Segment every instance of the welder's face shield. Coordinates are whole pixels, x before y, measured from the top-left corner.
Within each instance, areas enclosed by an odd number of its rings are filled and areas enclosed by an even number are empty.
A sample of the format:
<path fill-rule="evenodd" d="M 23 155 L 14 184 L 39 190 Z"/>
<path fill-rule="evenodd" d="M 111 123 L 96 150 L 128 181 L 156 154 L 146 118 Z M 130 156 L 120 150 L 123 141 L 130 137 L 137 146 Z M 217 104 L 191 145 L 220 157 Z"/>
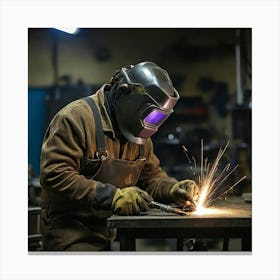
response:
<path fill-rule="evenodd" d="M 127 75 L 125 71 L 121 71 L 125 78 L 125 82 L 129 89 L 129 94 L 121 94 L 118 99 L 116 106 L 116 116 L 119 127 L 123 135 L 130 141 L 139 144 L 145 144 L 147 139 L 157 132 L 158 129 L 170 115 L 173 111 L 173 108 L 179 99 L 179 95 L 174 87 L 166 83 L 147 85 L 147 91 L 142 84 L 132 82 Z"/>
<path fill-rule="evenodd" d="M 163 124 L 173 111 L 173 108 L 178 100 L 179 96 L 177 92 L 175 96 L 166 96 L 164 102 L 161 106 L 152 98 L 150 94 L 146 93 L 141 86 L 137 86 L 133 85 L 129 95 L 121 96 L 118 100 L 116 109 L 116 115 L 119 127 L 122 133 L 126 138 L 132 142 L 139 144 L 144 144 L 148 138 L 157 132 L 159 127 Z"/>
<path fill-rule="evenodd" d="M 143 128 L 139 134 L 139 137 L 142 138 L 146 139 L 152 136 L 164 122 L 169 116 L 173 111 L 174 110 L 164 110 L 160 109 L 153 105 L 148 107 L 143 113 L 140 113 L 141 117 L 141 123 Z"/>

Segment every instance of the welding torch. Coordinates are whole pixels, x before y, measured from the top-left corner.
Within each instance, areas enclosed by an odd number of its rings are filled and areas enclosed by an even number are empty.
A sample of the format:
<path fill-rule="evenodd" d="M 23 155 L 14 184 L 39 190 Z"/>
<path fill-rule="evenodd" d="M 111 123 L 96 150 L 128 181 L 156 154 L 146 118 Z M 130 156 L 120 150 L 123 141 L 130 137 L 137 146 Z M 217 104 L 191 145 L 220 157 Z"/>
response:
<path fill-rule="evenodd" d="M 181 209 L 164 204 L 153 201 L 151 201 L 150 203 L 149 201 L 149 206 L 155 208 L 159 209 L 165 212 L 178 214 L 179 215 L 189 215 L 189 213 L 181 210 Z"/>

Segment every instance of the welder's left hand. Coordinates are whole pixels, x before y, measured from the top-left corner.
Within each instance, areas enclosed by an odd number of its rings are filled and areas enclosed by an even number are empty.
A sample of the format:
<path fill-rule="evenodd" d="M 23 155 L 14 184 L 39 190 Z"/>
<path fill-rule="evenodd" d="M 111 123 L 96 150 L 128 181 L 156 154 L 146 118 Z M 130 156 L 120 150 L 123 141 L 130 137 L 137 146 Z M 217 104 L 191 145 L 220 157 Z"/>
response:
<path fill-rule="evenodd" d="M 196 202 L 198 201 L 199 195 L 199 189 L 196 183 L 192 180 L 183 180 L 174 184 L 171 188 L 169 192 L 172 201 L 179 205 L 180 206 L 189 206 L 194 209 L 196 208 Z"/>

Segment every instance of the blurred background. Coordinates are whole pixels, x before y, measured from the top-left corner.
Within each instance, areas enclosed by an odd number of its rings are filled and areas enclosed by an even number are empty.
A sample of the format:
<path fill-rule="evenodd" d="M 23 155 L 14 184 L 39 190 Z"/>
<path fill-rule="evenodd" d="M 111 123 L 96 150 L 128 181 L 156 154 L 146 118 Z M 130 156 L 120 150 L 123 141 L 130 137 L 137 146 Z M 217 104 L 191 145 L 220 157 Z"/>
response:
<path fill-rule="evenodd" d="M 228 149 L 222 160 L 235 166 L 238 162 L 239 167 L 229 179 L 229 185 L 235 182 L 245 174 L 246 178 L 234 189 L 234 193 L 240 195 L 251 192 L 251 115 L 252 111 L 251 92 L 251 61 L 252 45 L 250 28 L 111 28 L 79 28 L 75 33 L 70 34 L 54 28 L 29 28 L 28 33 L 28 177 L 28 199 L 30 206 L 38 206 L 40 198 L 39 167 L 41 146 L 44 133 L 51 119 L 60 108 L 74 100 L 92 94 L 104 83 L 109 83 L 111 77 L 117 69 L 144 61 L 152 61 L 168 71 L 175 86 L 181 96 L 179 101 L 175 107 L 175 111 L 152 138 L 155 152 L 159 158 L 162 166 L 169 175 L 179 179 L 187 178 L 194 179 L 195 168 L 193 158 L 199 162 L 201 150 L 201 139 L 203 139 L 204 155 L 211 163 L 215 159 L 220 147 L 230 142 Z M 182 144 L 188 149 L 191 165 L 183 151 Z"/>

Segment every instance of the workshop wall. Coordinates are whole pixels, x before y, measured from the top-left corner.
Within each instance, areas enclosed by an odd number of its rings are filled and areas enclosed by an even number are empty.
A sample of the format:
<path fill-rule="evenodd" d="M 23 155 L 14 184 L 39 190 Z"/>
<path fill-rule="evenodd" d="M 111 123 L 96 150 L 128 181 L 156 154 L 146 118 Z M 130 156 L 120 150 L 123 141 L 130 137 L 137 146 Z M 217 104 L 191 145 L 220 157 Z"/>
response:
<path fill-rule="evenodd" d="M 120 29 L 96 29 L 90 30 L 86 29 L 75 35 L 71 35 L 47 28 L 43 29 L 29 29 L 28 55 L 29 59 L 29 71 L 28 80 L 29 86 L 50 86 L 54 81 L 54 75 L 52 67 L 52 37 L 56 35 L 58 48 L 58 56 L 57 54 L 59 76 L 64 75 L 71 75 L 73 83 L 81 78 L 86 84 L 91 84 L 107 82 L 116 69 L 145 60 L 152 60 L 165 67 L 172 73 L 184 77 L 180 92 L 184 95 L 194 95 L 199 94 L 197 87 L 197 80 L 203 76 L 208 76 L 217 81 L 224 81 L 228 83 L 230 93 L 235 93 L 235 54 L 234 50 L 235 36 L 235 29 L 186 29 L 182 28 L 172 29 L 132 29 L 128 28 Z M 250 33 L 246 36 L 250 39 Z"/>

